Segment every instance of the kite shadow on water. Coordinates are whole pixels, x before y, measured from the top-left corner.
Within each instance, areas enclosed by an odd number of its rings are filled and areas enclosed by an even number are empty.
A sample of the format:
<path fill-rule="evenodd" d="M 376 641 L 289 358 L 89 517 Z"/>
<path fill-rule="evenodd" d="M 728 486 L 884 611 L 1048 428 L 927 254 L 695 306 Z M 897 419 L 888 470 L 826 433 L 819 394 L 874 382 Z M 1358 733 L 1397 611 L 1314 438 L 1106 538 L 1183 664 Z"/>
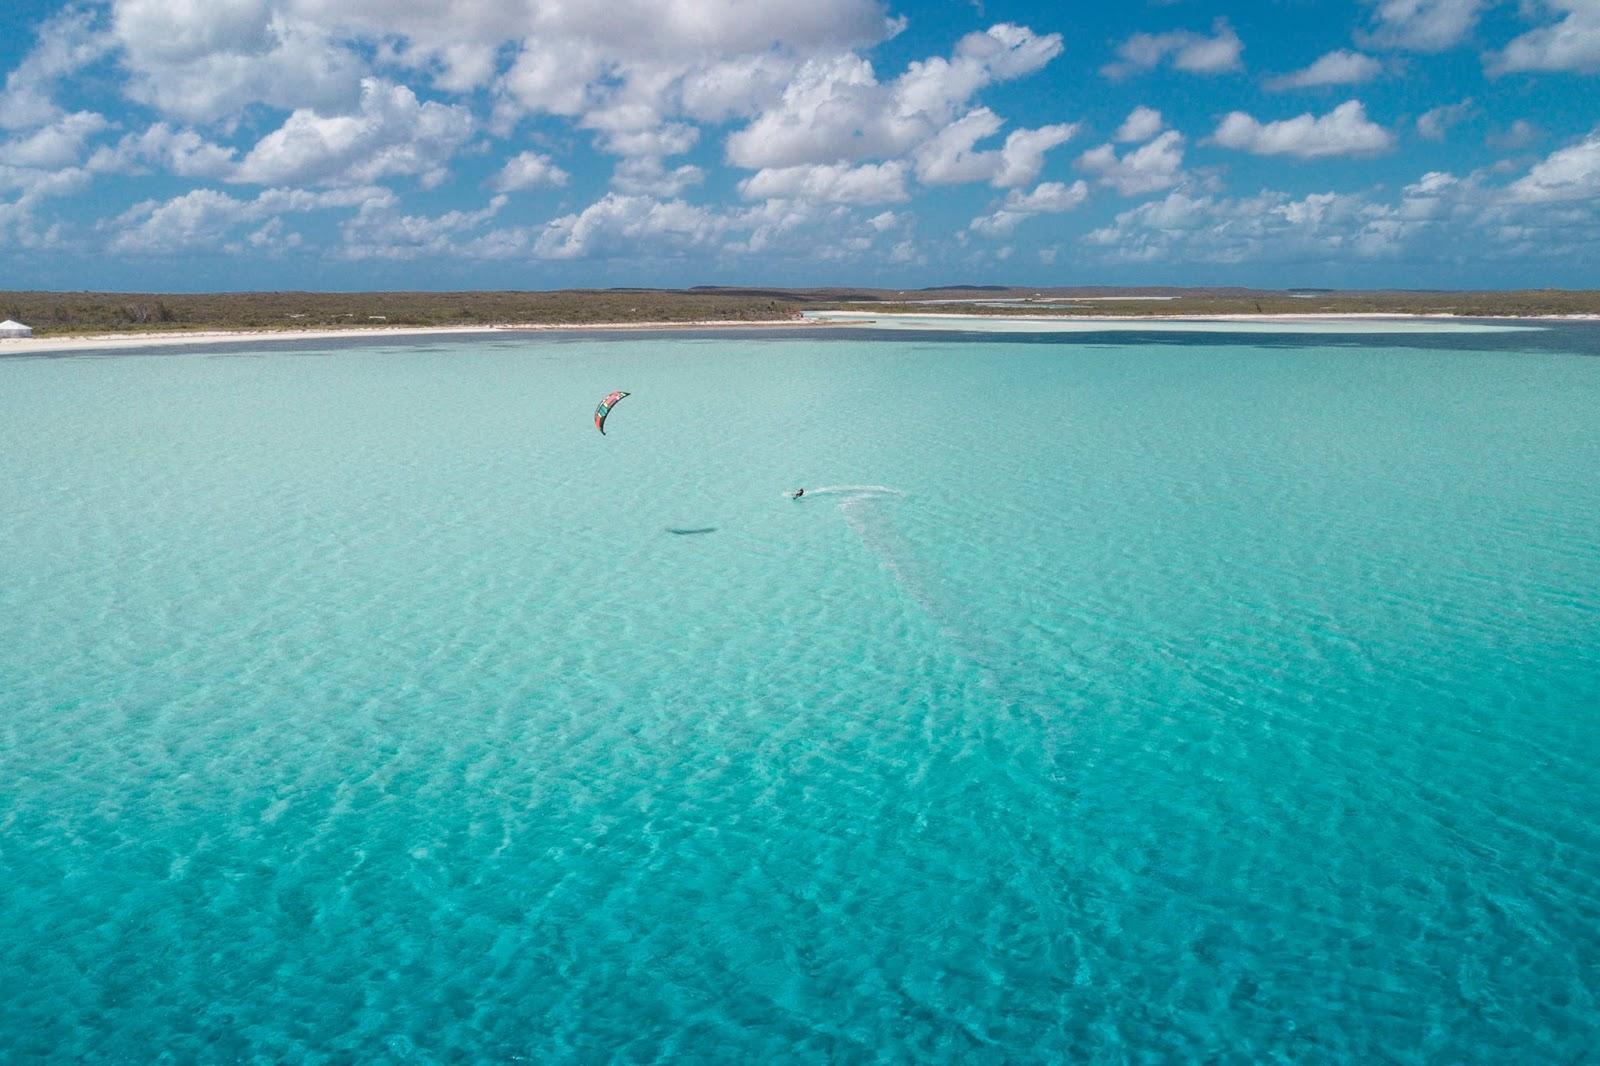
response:
<path fill-rule="evenodd" d="M 719 527 L 701 527 L 691 528 L 667 527 L 666 531 L 672 534 L 680 536 L 700 535 L 713 533 L 717 531 Z"/>

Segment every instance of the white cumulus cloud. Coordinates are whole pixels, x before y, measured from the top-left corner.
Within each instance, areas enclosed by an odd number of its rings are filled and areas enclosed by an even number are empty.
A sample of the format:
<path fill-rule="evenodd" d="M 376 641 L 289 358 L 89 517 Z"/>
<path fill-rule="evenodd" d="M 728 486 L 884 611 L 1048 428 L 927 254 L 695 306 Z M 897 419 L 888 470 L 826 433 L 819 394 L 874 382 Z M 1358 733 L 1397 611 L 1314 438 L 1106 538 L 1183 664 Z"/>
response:
<path fill-rule="evenodd" d="M 607 152 L 641 157 L 679 152 L 660 140 L 698 136 L 691 126 L 662 131 L 676 120 L 717 121 L 754 114 L 773 101 L 804 61 L 849 55 L 893 36 L 905 23 L 888 15 L 883 0 L 764 0 L 759 4 L 719 0 L 613 0 L 601 5 L 559 0 L 455 0 L 448 4 L 387 0 L 108 0 L 111 32 L 128 76 L 127 93 L 170 118 L 192 123 L 233 122 L 250 105 L 328 115 L 353 110 L 363 78 L 414 74 L 445 94 L 487 93 L 492 105 L 492 129 L 506 136 L 529 114 L 548 113 L 577 119 Z"/>
<path fill-rule="evenodd" d="M 972 219 L 969 225 L 970 229 L 985 236 L 1002 237 L 1013 232 L 1017 224 L 1034 215 L 1042 213 L 1059 213 L 1073 210 L 1087 199 L 1089 192 L 1087 184 L 1081 180 L 1069 185 L 1058 182 L 1046 182 L 1025 193 L 1014 189 L 995 212 Z"/>
<path fill-rule="evenodd" d="M 1473 31 L 1482 12 L 1492 0 L 1378 0 L 1372 14 L 1372 29 L 1357 34 L 1357 42 L 1370 47 L 1425 52 L 1439 52 L 1459 44 Z"/>
<path fill-rule="evenodd" d="M 1101 184 L 1112 188 L 1124 196 L 1135 196 L 1170 188 L 1183 178 L 1184 138 L 1178 131 L 1170 130 L 1141 146 L 1118 156 L 1113 145 L 1108 143 L 1083 153 L 1076 162 L 1079 167 L 1095 175 Z"/>
<path fill-rule="evenodd" d="M 1188 31 L 1172 31 L 1158 34 L 1144 33 L 1134 34 L 1117 48 L 1118 60 L 1102 67 L 1101 72 L 1108 77 L 1119 78 L 1150 70 L 1169 60 L 1174 69 L 1193 73 L 1210 74 L 1233 72 L 1244 69 L 1241 59 L 1243 43 L 1225 19 L 1219 18 L 1214 22 L 1212 36 Z"/>
<path fill-rule="evenodd" d="M 1546 203 L 1562 201 L 1600 201 L 1600 129 L 1596 129 L 1576 144 L 1557 150 L 1532 167 L 1527 175 L 1513 183 L 1509 189 L 1512 199 L 1525 203 Z"/>
<path fill-rule="evenodd" d="M 14 166 L 0 162 L 0 194 L 15 194 L 17 199 L 7 206 L 20 213 L 30 213 L 44 198 L 68 196 L 82 191 L 91 181 L 93 175 L 84 167 L 53 168 L 49 169 Z"/>
<path fill-rule="evenodd" d="M 146 128 L 143 132 L 125 134 L 114 147 L 102 147 L 90 159 L 87 166 L 96 173 L 140 173 L 152 167 L 183 177 L 222 178 L 231 175 L 237 163 L 235 150 L 209 141 L 193 130 L 176 128 L 166 122 L 157 122 Z"/>
<path fill-rule="evenodd" d="M 1261 259 L 1279 260 L 1321 256 L 1351 247 L 1367 226 L 1360 198 L 1320 192 L 1297 199 L 1271 190 L 1243 198 L 1214 197 L 1177 190 L 1158 200 L 1147 202 L 1117 215 L 1113 223 L 1088 233 L 1083 242 L 1104 249 L 1105 259 L 1114 262 L 1187 262 L 1238 263 Z"/>
<path fill-rule="evenodd" d="M 395 204 L 394 194 L 383 188 L 369 187 L 314 192 L 289 188 L 267 189 L 252 199 L 242 199 L 204 187 L 166 201 L 148 200 L 135 205 L 107 225 L 114 234 L 109 245 L 111 251 L 135 254 L 161 254 L 193 249 L 211 251 L 221 247 L 236 228 L 289 213 L 354 207 L 370 210 Z"/>
<path fill-rule="evenodd" d="M 1140 104 L 1129 114 L 1113 136 L 1113 141 L 1120 143 L 1136 143 L 1145 141 L 1153 137 L 1164 128 L 1162 112 Z"/>
<path fill-rule="evenodd" d="M 995 187 L 1012 188 L 1031 183 L 1038 177 L 1043 167 L 1045 152 L 1073 138 L 1077 130 L 1077 124 L 1054 124 L 1034 129 L 1017 130 L 1008 135 L 1000 151 L 999 166 L 990 181 Z"/>
<path fill-rule="evenodd" d="M 532 115 L 554 115 L 613 157 L 612 194 L 572 217 L 573 233 L 606 232 L 649 200 L 654 219 L 678 217 L 677 196 L 707 178 L 699 166 L 664 163 L 699 146 L 710 125 L 730 124 L 725 159 L 746 171 L 745 196 L 832 205 L 900 201 L 915 172 L 929 182 L 982 181 L 1005 190 L 1037 183 L 1050 150 L 1073 136 L 1071 123 L 1012 130 L 974 99 L 987 87 L 1036 72 L 1062 52 L 1062 36 L 1004 22 L 962 36 L 947 50 L 878 74 L 866 51 L 897 35 L 906 25 L 883 0 L 616 0 L 600 6 L 555 0 L 457 0 L 447 5 L 395 0 L 80 0 L 42 28 L 41 40 L 0 88 L 0 127 L 24 131 L 8 139 L 14 185 L 41 188 L 38 162 L 78 168 L 71 181 L 151 172 L 253 185 L 337 188 L 410 177 L 427 189 L 444 184 L 458 155 L 512 138 Z M 54 101 L 66 79 L 103 60 L 118 96 L 150 110 L 107 143 L 109 124 L 90 131 Z M 564 181 L 566 159 L 512 147 L 485 184 L 502 194 Z M 169 208 L 170 217 L 215 218 L 250 200 L 214 192 Z M 251 233 L 228 238 L 238 248 L 286 248 L 288 228 L 256 217 Z M 965 118 L 976 110 L 996 125 L 976 132 Z M 1182 62 L 1204 62 L 1198 36 Z M 567 245 L 542 232 L 546 252 Z"/>
<path fill-rule="evenodd" d="M 629 104 L 593 112 L 582 119 L 579 125 L 601 131 L 597 146 L 608 153 L 635 158 L 652 157 L 658 159 L 687 152 L 696 144 L 700 136 L 699 128 L 688 123 L 662 121 L 650 106 Z"/>
<path fill-rule="evenodd" d="M 1044 183 L 1026 193 L 1016 191 L 1007 196 L 1006 208 L 1031 213 L 1057 213 L 1071 210 L 1084 202 L 1089 192 L 1084 182 L 1079 181 L 1069 185 L 1059 182 Z"/>
<path fill-rule="evenodd" d="M 1009 188 L 1027 184 L 1035 180 L 1043 167 L 1045 153 L 1074 136 L 1076 124 L 1058 124 L 1039 128 L 1013 131 L 997 149 L 977 150 L 974 143 L 998 132 L 1004 122 L 988 108 L 978 108 L 947 126 L 917 148 L 914 154 L 917 179 L 925 184 L 951 184 L 986 181 L 998 187 Z"/>
<path fill-rule="evenodd" d="M 99 25 L 94 10 L 78 7 L 71 7 L 39 25 L 37 43 L 7 75 L 0 93 L 0 129 L 23 129 L 45 124 L 57 118 L 64 110 L 53 101 L 56 88 L 62 80 L 105 56 L 114 47 L 111 38 Z"/>
<path fill-rule="evenodd" d="M 728 227 L 727 220 L 712 210 L 678 200 L 660 201 L 650 197 L 609 193 L 582 211 L 557 218 L 546 224 L 534 242 L 533 255 L 548 259 L 572 259 L 625 252 L 629 254 L 679 254 L 690 249 L 711 245 Z"/>
<path fill-rule="evenodd" d="M 1545 0 L 1545 8 L 1562 16 L 1556 23 L 1534 29 L 1512 40 L 1504 50 L 1490 58 L 1489 68 L 1492 73 L 1519 71 L 1569 71 L 1592 74 L 1600 70 L 1600 4 L 1593 0 Z"/>
<path fill-rule="evenodd" d="M 997 152 L 975 150 L 975 142 L 997 133 L 1004 121 L 988 107 L 974 110 L 947 126 L 921 145 L 916 154 L 916 171 L 918 180 L 925 184 L 954 184 L 987 180 L 994 174 L 997 163 Z"/>
<path fill-rule="evenodd" d="M 1019 77 L 1043 66 L 1062 50 L 1058 34 L 1040 36 L 1023 27 L 1003 23 L 962 39 L 949 59 L 940 57 L 914 62 L 890 84 L 879 83 L 870 61 L 850 54 L 802 64 L 777 102 L 727 139 L 727 157 L 734 165 L 750 169 L 829 163 L 898 156 L 950 124 L 978 90 L 993 82 Z"/>
<path fill-rule="evenodd" d="M 341 226 L 342 242 L 338 250 L 339 257 L 353 260 L 370 259 L 404 260 L 427 256 L 441 256 L 454 253 L 460 236 L 479 227 L 497 214 L 507 202 L 507 196 L 501 194 L 492 198 L 486 206 L 476 211 L 452 210 L 436 216 L 398 213 L 385 204 L 367 204 Z"/>
<path fill-rule="evenodd" d="M 532 151 L 524 151 L 507 160 L 490 185 L 500 192 L 521 191 L 542 186 L 564 186 L 569 180 L 568 173 L 555 164 L 548 155 Z"/>
<path fill-rule="evenodd" d="M 689 70 L 679 83 L 678 91 L 684 115 L 703 122 L 720 122 L 751 115 L 762 107 L 778 99 L 799 63 L 794 57 L 771 51 L 756 54 L 732 56 Z"/>
<path fill-rule="evenodd" d="M 903 23 L 888 17 L 879 0 L 768 0 L 760 4 L 735 4 L 725 0 L 617 0 L 608 4 L 549 3 L 537 4 L 500 0 L 517 45 L 509 71 L 495 80 L 497 128 L 508 128 L 522 115 L 541 112 L 581 118 L 581 125 L 601 131 L 601 150 L 640 157 L 675 153 L 649 144 L 648 134 L 676 118 L 715 122 L 752 115 L 773 104 L 802 64 L 843 59 L 896 33 Z"/>
<path fill-rule="evenodd" d="M 166 116 L 192 122 L 213 121 L 236 115 L 252 102 L 283 109 L 314 108 L 332 110 L 347 106 L 357 98 L 366 63 L 354 50 L 335 38 L 329 27 L 299 13 L 289 0 L 112 0 L 112 32 L 129 75 L 128 93 Z"/>
<path fill-rule="evenodd" d="M 1297 197 L 1271 189 L 1240 198 L 1197 194 L 1185 188 L 1117 215 L 1113 223 L 1088 233 L 1083 241 L 1110 262 L 1167 262 L 1237 264 L 1282 263 L 1318 267 L 1355 261 L 1404 258 L 1419 265 L 1449 262 L 1468 270 L 1486 254 L 1530 263 L 1547 262 L 1551 256 L 1585 256 L 1600 232 L 1600 136 L 1598 129 L 1583 141 L 1553 153 L 1507 187 L 1489 183 L 1490 170 L 1459 177 L 1446 171 L 1428 171 L 1390 201 L 1368 193 L 1320 192 Z M 1480 239 L 1463 247 L 1460 234 L 1473 231 Z"/>
<path fill-rule="evenodd" d="M 108 127 L 107 119 L 97 113 L 81 111 L 62 116 L 26 134 L 0 142 L 0 162 L 13 166 L 46 169 L 59 169 L 74 165 L 81 159 L 86 141 Z"/>
<path fill-rule="evenodd" d="M 364 183 L 388 176 L 417 175 L 428 185 L 445 177 L 444 165 L 474 132 L 474 119 L 464 106 L 419 101 L 411 89 L 371 78 L 363 80 L 358 113 L 326 115 L 310 109 L 295 110 L 278 129 L 262 138 L 241 161 L 231 180 L 261 184 L 294 183 Z"/>
<path fill-rule="evenodd" d="M 634 157 L 621 160 L 614 171 L 612 185 L 615 190 L 626 194 L 651 196 L 660 199 L 670 199 L 678 196 L 687 189 L 704 181 L 704 173 L 699 167 L 687 164 L 667 169 L 658 157 Z"/>
<path fill-rule="evenodd" d="M 870 204 L 906 201 L 909 197 L 905 185 L 907 165 L 899 160 L 884 163 L 852 166 L 845 164 L 805 165 L 762 169 L 739 184 L 739 191 L 746 199 L 792 199 L 812 202 Z"/>
<path fill-rule="evenodd" d="M 1265 84 L 1266 88 L 1273 91 L 1364 83 L 1382 74 L 1383 65 L 1379 60 L 1361 53 L 1347 50 L 1336 50 L 1322 56 L 1304 69 L 1270 79 Z"/>
<path fill-rule="evenodd" d="M 1486 138 L 1486 142 L 1490 147 L 1501 150 L 1514 151 L 1528 147 L 1543 137 L 1543 131 L 1536 125 L 1528 120 L 1519 118 L 1515 120 L 1507 127 L 1491 131 Z"/>
<path fill-rule="evenodd" d="M 1291 119 L 1264 123 L 1243 112 L 1232 112 L 1222 120 L 1211 139 L 1217 144 L 1261 155 L 1288 155 L 1304 159 L 1370 154 L 1386 150 L 1394 144 L 1393 134 L 1368 119 L 1361 102 L 1350 100 L 1321 117 L 1306 113 Z"/>
<path fill-rule="evenodd" d="M 1473 100 L 1468 98 L 1455 104 L 1438 106 L 1429 110 L 1417 117 L 1416 126 L 1419 134 L 1426 139 L 1437 141 L 1443 140 L 1449 127 L 1466 119 L 1473 112 Z"/>

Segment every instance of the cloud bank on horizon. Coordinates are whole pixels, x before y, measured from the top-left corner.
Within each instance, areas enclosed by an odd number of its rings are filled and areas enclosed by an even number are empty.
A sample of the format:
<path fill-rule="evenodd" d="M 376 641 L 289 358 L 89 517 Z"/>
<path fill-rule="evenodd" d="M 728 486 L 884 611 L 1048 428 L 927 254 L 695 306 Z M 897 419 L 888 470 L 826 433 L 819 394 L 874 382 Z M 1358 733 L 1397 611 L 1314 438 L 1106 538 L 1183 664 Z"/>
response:
<path fill-rule="evenodd" d="M 0 250 L 7 288 L 433 288 L 725 283 L 919 285 L 956 282 L 1492 287 L 1600 284 L 1600 0 L 1354 0 L 1296 5 L 1089 5 L 863 0 L 450 0 L 15 0 L 0 18 Z"/>

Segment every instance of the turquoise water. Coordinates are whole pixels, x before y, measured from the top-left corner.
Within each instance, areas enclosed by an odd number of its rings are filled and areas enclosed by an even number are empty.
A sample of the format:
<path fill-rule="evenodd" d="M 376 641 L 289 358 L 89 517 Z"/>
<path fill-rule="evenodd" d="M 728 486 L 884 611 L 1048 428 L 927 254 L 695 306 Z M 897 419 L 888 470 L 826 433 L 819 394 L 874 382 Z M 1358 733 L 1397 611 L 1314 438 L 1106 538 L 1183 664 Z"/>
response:
<path fill-rule="evenodd" d="M 1576 328 L 1511 335 L 1386 337 L 760 335 L 485 339 L 0 361 L 0 1023 L 0 1061 L 593 1061 L 1578 1062 L 1593 1054 L 1600 987 L 1600 330 Z M 600 438 L 589 416 L 611 388 L 630 390 Z"/>

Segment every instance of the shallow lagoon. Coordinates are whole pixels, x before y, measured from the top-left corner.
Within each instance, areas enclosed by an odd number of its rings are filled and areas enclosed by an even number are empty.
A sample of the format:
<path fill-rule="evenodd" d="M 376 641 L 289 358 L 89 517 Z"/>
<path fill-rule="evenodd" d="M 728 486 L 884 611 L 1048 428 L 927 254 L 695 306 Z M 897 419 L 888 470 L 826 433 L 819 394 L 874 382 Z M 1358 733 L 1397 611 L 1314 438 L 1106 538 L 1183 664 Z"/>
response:
<path fill-rule="evenodd" d="M 965 337 L 939 333 L 491 338 L 398 345 L 287 345 L 0 363 L 0 926 L 0 1057 L 238 1059 L 781 1059 L 1577 1061 L 1592 1048 L 1600 951 L 1600 480 L 1600 344 L 1593 326 L 1489 335 L 1108 335 Z M 588 416 L 610 388 L 630 389 L 601 439 Z"/>

